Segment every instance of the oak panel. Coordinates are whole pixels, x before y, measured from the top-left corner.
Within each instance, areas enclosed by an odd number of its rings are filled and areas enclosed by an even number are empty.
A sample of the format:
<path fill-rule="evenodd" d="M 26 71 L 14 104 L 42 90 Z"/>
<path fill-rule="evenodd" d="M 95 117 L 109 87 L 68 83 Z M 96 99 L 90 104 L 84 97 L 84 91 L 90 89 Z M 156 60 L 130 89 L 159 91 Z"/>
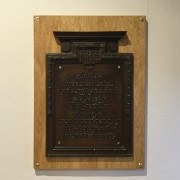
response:
<path fill-rule="evenodd" d="M 145 59 L 146 37 L 146 21 L 145 17 L 135 16 L 39 16 L 39 18 L 34 17 L 34 168 L 37 169 L 132 169 L 143 168 L 144 164 L 144 131 L 145 87 Z M 80 157 L 76 157 L 46 158 L 45 154 L 46 120 L 46 90 L 45 79 L 46 75 L 45 68 L 45 53 L 59 53 L 59 47 L 57 44 L 53 35 L 53 31 L 127 31 L 127 36 L 120 41 L 119 52 L 134 53 L 134 126 L 133 130 L 134 140 L 134 156 L 132 157 Z"/>

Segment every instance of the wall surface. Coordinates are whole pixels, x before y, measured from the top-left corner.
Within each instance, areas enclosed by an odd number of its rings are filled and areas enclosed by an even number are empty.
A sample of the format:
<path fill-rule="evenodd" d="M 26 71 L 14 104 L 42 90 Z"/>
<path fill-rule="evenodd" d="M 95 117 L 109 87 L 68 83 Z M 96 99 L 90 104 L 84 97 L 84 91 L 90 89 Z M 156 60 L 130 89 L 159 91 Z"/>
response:
<path fill-rule="evenodd" d="M 1 1 L 0 5 L 0 96 L 0 180 L 44 180 L 57 179 L 68 180 L 73 179 L 77 180 L 86 179 L 104 179 L 149 180 L 180 180 L 179 168 L 180 156 L 179 157 L 180 147 L 180 133 L 179 129 L 180 123 L 179 119 L 180 115 L 180 61 L 179 57 L 180 45 L 180 1 L 178 0 L 114 0 L 93 0 L 89 1 L 79 0 L 37 0 L 35 1 L 11 0 Z M 148 42 L 147 65 L 147 80 L 146 89 L 147 93 L 146 100 L 146 168 L 142 170 L 90 171 L 35 171 L 33 168 L 33 94 L 34 89 L 33 85 L 34 81 L 33 62 L 33 15 L 146 15 L 148 23 Z"/>

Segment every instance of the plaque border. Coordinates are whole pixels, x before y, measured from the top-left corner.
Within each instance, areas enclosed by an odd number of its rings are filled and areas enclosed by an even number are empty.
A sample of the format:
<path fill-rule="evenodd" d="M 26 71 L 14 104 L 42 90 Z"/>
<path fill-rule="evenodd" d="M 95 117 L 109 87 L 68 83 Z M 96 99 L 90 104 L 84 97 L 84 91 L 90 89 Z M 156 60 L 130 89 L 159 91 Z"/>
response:
<path fill-rule="evenodd" d="M 125 85 L 125 95 L 124 93 L 125 99 L 125 105 L 123 110 L 125 114 L 125 119 L 122 120 L 125 124 L 124 134 L 125 138 L 125 147 L 117 149 L 115 152 L 113 148 L 100 148 L 96 151 L 92 151 L 92 149 L 88 148 L 79 149 L 77 148 L 61 148 L 54 146 L 50 143 L 50 138 L 54 139 L 52 132 L 50 129 L 54 128 L 53 113 L 53 105 L 52 101 L 53 97 L 53 86 L 54 78 L 53 72 L 54 72 L 53 68 L 56 63 L 60 65 L 65 64 L 78 64 L 83 66 L 83 63 L 81 62 L 71 54 L 67 55 L 67 59 L 64 59 L 64 54 L 47 54 L 46 57 L 46 100 L 47 98 L 46 105 L 47 110 L 46 115 L 46 137 L 47 141 L 46 148 L 46 156 L 49 157 L 90 157 L 98 157 L 129 156 L 133 156 L 133 54 L 129 53 L 119 53 L 114 56 L 104 56 L 102 60 L 95 64 L 109 64 L 116 65 L 124 63 L 125 69 L 124 75 Z M 67 153 L 63 151 L 71 151 L 71 153 Z M 103 153 L 99 151 L 107 151 Z M 83 153 L 80 151 L 84 151 Z"/>

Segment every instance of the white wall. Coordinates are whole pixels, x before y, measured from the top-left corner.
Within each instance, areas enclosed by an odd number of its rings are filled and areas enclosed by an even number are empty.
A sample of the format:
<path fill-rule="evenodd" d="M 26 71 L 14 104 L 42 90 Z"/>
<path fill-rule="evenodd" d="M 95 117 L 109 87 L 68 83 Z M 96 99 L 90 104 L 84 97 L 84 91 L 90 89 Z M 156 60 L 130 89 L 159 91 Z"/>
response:
<path fill-rule="evenodd" d="M 180 160 L 180 133 L 179 129 L 180 125 L 180 28 L 180 0 L 95 0 L 88 1 L 82 0 L 27 0 L 0 0 L 0 179 L 3 180 L 43 180 L 57 179 L 68 180 L 73 179 L 77 180 L 92 179 L 105 179 L 148 180 L 180 180 L 179 164 Z M 33 97 L 33 15 L 146 15 L 148 22 L 148 41 L 147 76 L 147 100 L 146 107 L 147 109 L 146 122 L 147 161 L 145 170 L 109 171 L 34 171 L 33 164 Z"/>

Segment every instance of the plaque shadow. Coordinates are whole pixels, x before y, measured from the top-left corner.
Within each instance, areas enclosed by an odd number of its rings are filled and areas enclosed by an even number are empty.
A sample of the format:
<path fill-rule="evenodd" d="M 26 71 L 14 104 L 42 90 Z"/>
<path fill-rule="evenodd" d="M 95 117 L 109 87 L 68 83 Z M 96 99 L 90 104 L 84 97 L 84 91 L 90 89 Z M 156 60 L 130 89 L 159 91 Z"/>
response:
<path fill-rule="evenodd" d="M 120 42 L 119 40 L 119 46 L 124 46 L 131 45 L 131 43 L 129 39 L 127 34 L 125 34 L 122 38 Z"/>

